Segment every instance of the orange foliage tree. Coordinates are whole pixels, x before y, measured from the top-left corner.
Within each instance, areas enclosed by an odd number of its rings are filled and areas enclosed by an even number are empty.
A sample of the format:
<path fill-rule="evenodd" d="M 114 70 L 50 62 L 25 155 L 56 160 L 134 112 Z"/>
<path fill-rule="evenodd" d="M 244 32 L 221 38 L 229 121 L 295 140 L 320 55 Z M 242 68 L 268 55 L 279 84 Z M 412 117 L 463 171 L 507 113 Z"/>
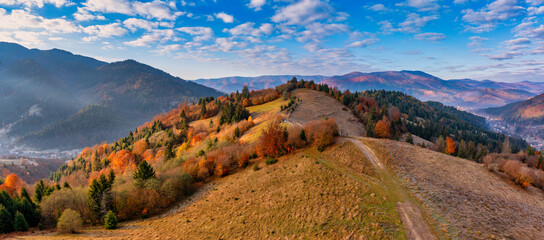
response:
<path fill-rule="evenodd" d="M 17 192 L 20 191 L 23 186 L 23 181 L 16 175 L 12 173 L 6 177 L 6 178 L 3 184 L 1 185 L 0 186 L 0 190 L 4 190 L 10 194 L 11 195 L 12 195 Z"/>
<path fill-rule="evenodd" d="M 455 154 L 456 148 L 455 144 L 452 138 L 448 137 L 446 139 L 446 146 L 445 153 L 449 155 L 453 154 L 454 152 Z"/>
<path fill-rule="evenodd" d="M 391 122 L 384 116 L 381 120 L 376 123 L 374 131 L 375 136 L 379 138 L 390 138 L 391 136 Z"/>
<path fill-rule="evenodd" d="M 149 146 L 148 142 L 144 139 L 141 139 L 134 144 L 133 153 L 139 155 L 143 155 L 146 151 Z"/>
<path fill-rule="evenodd" d="M 287 137 L 284 130 L 281 126 L 279 120 L 275 120 L 267 129 L 265 129 L 260 137 L 259 142 L 256 147 L 257 152 L 261 157 L 271 156 L 276 157 L 285 154 L 286 150 L 285 145 L 284 145 L 287 141 Z"/>
<path fill-rule="evenodd" d="M 127 150 L 122 150 L 115 153 L 110 154 L 109 158 L 110 164 L 112 168 L 116 173 L 120 173 L 122 172 L 129 167 L 133 168 L 136 166 L 135 159 L 133 153 Z"/>

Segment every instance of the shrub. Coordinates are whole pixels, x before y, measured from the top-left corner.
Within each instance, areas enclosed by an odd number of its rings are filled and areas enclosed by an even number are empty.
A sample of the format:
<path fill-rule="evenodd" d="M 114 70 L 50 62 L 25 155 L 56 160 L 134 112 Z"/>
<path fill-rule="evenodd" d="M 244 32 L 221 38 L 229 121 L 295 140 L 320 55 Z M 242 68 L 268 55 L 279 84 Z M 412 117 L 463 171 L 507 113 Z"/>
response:
<path fill-rule="evenodd" d="M 259 167 L 258 164 L 254 164 L 252 169 L 255 171 L 261 170 L 260 169 Z"/>
<path fill-rule="evenodd" d="M 279 161 L 276 159 L 271 157 L 267 157 L 269 158 L 266 158 L 265 162 L 267 165 L 271 165 L 276 163 Z"/>
<path fill-rule="evenodd" d="M 80 214 L 74 210 L 70 209 L 65 209 L 58 221 L 57 226 L 58 232 L 63 233 L 75 233 L 79 231 L 82 227 L 82 220 Z"/>
<path fill-rule="evenodd" d="M 18 211 L 17 211 L 15 215 L 14 222 L 14 230 L 17 231 L 27 231 L 29 227 L 29 226 L 23 214 Z"/>
<path fill-rule="evenodd" d="M 104 221 L 105 225 L 104 225 L 106 229 L 116 229 L 117 227 L 118 221 L 117 217 L 114 212 L 110 210 L 106 215 Z"/>
<path fill-rule="evenodd" d="M 333 143 L 334 137 L 338 135 L 338 127 L 333 118 L 328 120 L 316 120 L 308 122 L 304 127 L 305 133 L 309 141 L 315 145 L 319 151 L 323 151 L 325 147 Z"/>
<path fill-rule="evenodd" d="M 270 156 L 277 157 L 282 155 L 286 153 L 286 149 L 285 144 L 287 141 L 287 135 L 282 127 L 281 127 L 279 118 L 277 119 L 266 129 L 263 132 L 256 147 L 257 151 L 261 157 L 265 157 Z"/>
<path fill-rule="evenodd" d="M 72 209 L 76 211 L 85 219 L 89 219 L 90 215 L 89 211 L 87 207 L 87 194 L 85 189 L 81 188 L 75 188 L 69 189 L 65 188 L 58 191 L 54 191 L 51 195 L 43 199 L 40 205 L 41 213 L 44 219 L 44 223 L 47 225 L 51 225 L 56 223 L 59 216 L 67 209 Z"/>

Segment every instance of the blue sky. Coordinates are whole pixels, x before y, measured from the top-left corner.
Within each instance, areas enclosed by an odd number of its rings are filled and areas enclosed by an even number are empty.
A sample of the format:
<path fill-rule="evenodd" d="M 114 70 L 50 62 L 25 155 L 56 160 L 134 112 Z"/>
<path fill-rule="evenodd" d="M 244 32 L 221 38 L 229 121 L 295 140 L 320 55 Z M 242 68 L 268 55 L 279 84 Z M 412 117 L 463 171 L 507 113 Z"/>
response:
<path fill-rule="evenodd" d="M 16 42 L 30 48 L 59 48 L 111 62 L 131 58 L 158 68 L 185 79 L 191 79 L 230 76 L 255 76 L 269 74 L 310 74 L 335 75 L 356 71 L 421 70 L 445 79 L 462 78 L 485 79 L 508 81 L 544 81 L 544 75 L 541 70 L 544 64 L 544 0 L 413 0 L 393 1 L 259 0 L 214 0 L 181 1 L 155 0 L 151 1 L 99 0 L 72 1 L 66 0 L 0 0 L 0 41 Z"/>

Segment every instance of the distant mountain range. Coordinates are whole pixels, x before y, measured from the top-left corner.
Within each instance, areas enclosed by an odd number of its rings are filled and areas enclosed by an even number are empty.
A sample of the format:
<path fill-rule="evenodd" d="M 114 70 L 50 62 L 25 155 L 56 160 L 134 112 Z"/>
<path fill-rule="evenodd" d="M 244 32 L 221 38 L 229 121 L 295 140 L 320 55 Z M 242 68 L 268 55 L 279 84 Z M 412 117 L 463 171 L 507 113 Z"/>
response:
<path fill-rule="evenodd" d="M 268 88 L 272 88 L 283 84 L 295 77 L 299 79 L 304 79 L 313 80 L 319 82 L 328 78 L 327 76 L 316 75 L 312 76 L 290 75 L 264 75 L 266 76 L 252 77 L 239 77 L 241 76 L 219 78 L 209 79 L 199 79 L 194 81 L 198 83 L 216 89 L 225 93 L 229 93 L 234 92 L 238 90 L 242 90 L 243 86 L 247 85 L 250 90 L 259 90 Z"/>
<path fill-rule="evenodd" d="M 107 63 L 91 58 L 77 55 L 58 49 L 46 50 L 28 49 L 17 44 L 0 42 L 0 122 L 0 126 L 8 129 L 9 136 L 16 138 L 19 143 L 38 148 L 54 148 L 67 149 L 91 145 L 104 141 L 111 141 L 117 139 L 157 114 L 172 109 L 180 102 L 196 100 L 200 97 L 222 95 L 218 91 L 193 82 L 184 80 L 149 66 L 130 60 L 112 63 Z"/>
<path fill-rule="evenodd" d="M 488 80 L 480 81 L 468 79 L 444 80 L 420 71 L 389 71 L 369 73 L 354 72 L 343 75 L 333 76 L 295 76 L 300 79 L 312 80 L 318 83 L 325 83 L 331 86 L 335 86 L 342 90 L 359 91 L 374 89 L 383 89 L 404 92 L 425 101 L 430 100 L 468 109 L 472 109 L 502 106 L 509 103 L 525 100 L 538 94 L 544 92 L 544 83 L 523 81 L 515 83 L 497 82 Z M 250 89 L 259 89 L 276 86 L 292 78 L 292 75 L 284 75 L 280 76 L 240 77 L 230 77 L 214 79 L 200 79 L 195 82 L 226 92 L 237 91 L 247 84 Z"/>

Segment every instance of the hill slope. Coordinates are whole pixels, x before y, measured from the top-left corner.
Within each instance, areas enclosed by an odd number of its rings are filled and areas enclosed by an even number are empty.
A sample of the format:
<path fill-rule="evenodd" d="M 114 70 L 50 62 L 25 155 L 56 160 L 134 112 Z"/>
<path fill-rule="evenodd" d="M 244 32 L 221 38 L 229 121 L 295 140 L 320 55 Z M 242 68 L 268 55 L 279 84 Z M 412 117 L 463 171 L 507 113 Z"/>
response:
<path fill-rule="evenodd" d="M 386 140 L 364 139 L 363 142 L 372 148 L 379 158 L 383 160 L 389 168 L 394 170 L 398 176 L 404 180 L 404 185 L 421 201 L 428 207 L 428 211 L 440 215 L 435 217 L 443 226 L 445 231 L 450 233 L 454 239 L 489 239 L 493 238 L 504 239 L 542 239 L 544 235 L 542 224 L 544 220 L 544 194 L 539 190 L 534 191 L 522 189 L 511 182 L 493 174 L 480 164 L 438 153 L 404 143 Z"/>
<path fill-rule="evenodd" d="M 112 63 L 106 63 L 87 57 L 72 54 L 59 49 L 47 50 L 27 49 L 17 44 L 0 43 L 0 120 L 7 128 L 10 136 L 20 138 L 18 143 L 40 148 L 59 148 L 63 149 L 82 147 L 104 141 L 112 141 L 124 135 L 155 115 L 170 110 L 182 101 L 196 101 L 199 97 L 218 96 L 221 94 L 210 88 L 172 76 L 162 71 L 132 60 Z"/>
<path fill-rule="evenodd" d="M 77 237 L 99 239 L 162 239 L 183 237 L 189 239 L 224 238 L 318 238 L 336 239 L 350 237 L 356 239 L 486 239 L 495 238 L 540 239 L 544 233 L 541 224 L 544 214 L 543 194 L 539 190 L 531 191 L 524 190 L 486 170 L 483 165 L 402 142 L 380 139 L 363 138 L 354 133 L 352 138 L 337 138 L 336 144 L 319 153 L 312 146 L 281 157 L 277 163 L 269 165 L 258 159 L 251 160 L 251 164 L 256 164 L 257 168 L 246 168 L 222 178 L 213 178 L 202 186 L 198 193 L 164 214 L 150 219 L 124 222 L 118 230 L 105 230 L 101 227 L 90 227 Z M 317 112 L 308 104 L 301 104 L 294 110 L 293 117 L 299 110 L 304 114 L 304 118 L 291 117 L 292 124 L 300 124 L 310 118 L 337 117 L 341 128 L 345 129 L 350 124 L 361 124 L 349 121 L 351 110 L 343 110 L 341 105 L 332 105 L 328 111 Z M 267 114 L 276 114 L 278 103 L 273 101 L 261 106 L 253 106 L 254 117 L 266 119 Z M 322 100 L 322 92 L 301 89 L 292 93 L 305 101 Z M 51 234 L 43 236 L 28 236 L 29 239 L 56 239 L 69 238 L 74 236 Z M 208 118 L 191 123 L 192 127 L 208 123 Z M 232 126 L 227 126 L 211 137 L 219 137 Z M 156 169 L 166 165 L 159 160 L 153 163 Z M 180 163 L 170 159 L 169 167 L 184 163 L 182 158 Z M 266 122 L 256 119 L 256 127 Z M 154 143 L 154 137 L 150 137 L 150 143 Z M 336 114 L 343 111 L 349 114 Z M 192 152 L 203 148 L 195 148 Z"/>
<path fill-rule="evenodd" d="M 484 112 L 492 115 L 501 117 L 503 120 L 513 124 L 531 124 L 540 125 L 544 124 L 544 93 L 539 95 L 525 101 L 513 103 L 501 107 L 484 109 Z"/>

